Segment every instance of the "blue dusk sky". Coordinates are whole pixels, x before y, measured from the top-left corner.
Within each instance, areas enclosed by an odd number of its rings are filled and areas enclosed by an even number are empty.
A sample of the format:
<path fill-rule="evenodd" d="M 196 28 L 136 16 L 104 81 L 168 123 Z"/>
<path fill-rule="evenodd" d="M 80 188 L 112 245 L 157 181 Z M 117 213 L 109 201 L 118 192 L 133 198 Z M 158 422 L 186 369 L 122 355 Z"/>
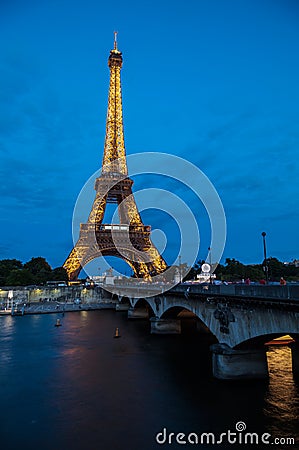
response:
<path fill-rule="evenodd" d="M 123 54 L 122 84 L 125 140 L 127 155 L 143 152 L 163 152 L 178 156 L 192 162 L 211 180 L 222 201 L 227 219 L 227 239 L 222 261 L 233 257 L 245 263 L 261 263 L 263 256 L 261 231 L 266 231 L 268 256 L 274 256 L 285 262 L 299 257 L 298 212 L 299 181 L 299 3 L 295 0 L 190 0 L 184 1 L 156 0 L 140 2 L 130 0 L 109 2 L 83 0 L 3 0 L 0 7 L 1 85 L 0 156 L 1 166 L 0 202 L 1 224 L 0 258 L 18 258 L 25 262 L 34 256 L 44 256 L 53 267 L 62 265 L 72 247 L 72 214 L 77 197 L 84 183 L 101 165 L 104 141 L 109 79 L 107 60 L 113 44 L 113 31 L 118 30 L 118 45 Z M 209 224 L 204 210 L 188 190 L 176 188 L 172 180 L 138 176 L 135 181 L 134 190 L 152 186 L 170 190 L 182 197 L 193 211 L 201 225 L 201 245 L 199 256 L 205 258 L 210 236 Z M 167 236 L 168 246 L 165 256 L 171 264 L 176 245 L 177 230 L 169 217 L 161 212 L 144 211 L 143 220 L 155 229 L 161 228 Z"/>

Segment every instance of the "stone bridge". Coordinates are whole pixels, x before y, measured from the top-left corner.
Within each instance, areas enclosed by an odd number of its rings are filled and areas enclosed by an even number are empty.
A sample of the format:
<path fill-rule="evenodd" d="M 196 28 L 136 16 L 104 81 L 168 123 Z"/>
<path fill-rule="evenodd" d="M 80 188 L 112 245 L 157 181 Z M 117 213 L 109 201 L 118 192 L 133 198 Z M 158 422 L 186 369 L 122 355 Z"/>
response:
<path fill-rule="evenodd" d="M 287 334 L 291 335 L 295 342 L 291 344 L 292 348 L 293 370 L 294 374 L 299 375 L 299 348 L 296 339 L 299 343 L 299 286 L 244 286 L 240 285 L 216 286 L 211 285 L 203 286 L 195 286 L 179 285 L 169 291 L 155 295 L 139 292 L 139 297 L 130 296 L 130 290 L 121 289 L 118 294 L 118 304 L 116 309 L 128 309 L 128 318 L 150 318 L 152 333 L 181 333 L 181 319 L 188 315 L 197 320 L 197 328 L 199 332 L 209 332 L 213 334 L 217 343 L 211 346 L 213 371 L 215 377 L 224 379 L 243 378 L 264 378 L 268 376 L 268 370 L 265 343 L 273 339 Z"/>
<path fill-rule="evenodd" d="M 294 375 L 299 376 L 299 285 L 273 286 L 247 285 L 194 285 L 180 284 L 167 291 L 168 285 L 140 283 L 136 285 L 122 285 L 87 287 L 82 286 L 50 287 L 40 287 L 36 286 L 25 288 L 13 287 L 0 289 L 0 305 L 7 300 L 10 288 L 14 290 L 14 301 L 19 302 L 59 301 L 66 302 L 79 298 L 84 303 L 109 303 L 114 302 L 116 310 L 128 310 L 128 318 L 146 318 L 150 320 L 152 333 L 181 333 L 181 320 L 189 316 L 195 321 L 198 332 L 211 334 L 215 343 L 211 347 L 213 372 L 215 377 L 224 379 L 245 378 L 264 378 L 268 376 L 268 372 L 265 343 L 277 337 L 288 334 L 296 341 L 291 344 Z"/>

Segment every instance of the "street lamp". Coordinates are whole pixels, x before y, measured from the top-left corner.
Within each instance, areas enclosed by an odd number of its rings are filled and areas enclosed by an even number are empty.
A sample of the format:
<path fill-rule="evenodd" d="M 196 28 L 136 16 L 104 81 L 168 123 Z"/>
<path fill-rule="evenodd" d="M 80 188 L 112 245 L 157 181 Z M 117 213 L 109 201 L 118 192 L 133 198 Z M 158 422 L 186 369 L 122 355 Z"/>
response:
<path fill-rule="evenodd" d="M 266 245 L 266 241 L 265 236 L 266 238 L 266 232 L 262 232 L 263 242 L 264 256 L 263 269 L 265 273 L 266 280 L 266 284 L 268 284 L 268 266 L 267 262 Z"/>

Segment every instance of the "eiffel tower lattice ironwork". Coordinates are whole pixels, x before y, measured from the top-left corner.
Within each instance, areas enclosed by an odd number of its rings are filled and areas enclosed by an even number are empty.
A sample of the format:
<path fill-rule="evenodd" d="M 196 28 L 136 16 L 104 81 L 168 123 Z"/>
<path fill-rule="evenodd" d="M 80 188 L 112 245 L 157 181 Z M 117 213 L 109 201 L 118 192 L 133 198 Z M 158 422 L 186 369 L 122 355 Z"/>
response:
<path fill-rule="evenodd" d="M 110 80 L 105 142 L 101 174 L 96 180 L 95 184 L 96 196 L 87 223 L 81 224 L 79 237 L 76 244 L 63 265 L 67 272 L 70 280 L 76 280 L 81 270 L 87 263 L 100 256 L 114 256 L 122 258 L 130 265 L 136 277 L 148 279 L 165 271 L 167 267 L 166 263 L 150 239 L 151 227 L 144 225 L 141 218 L 132 193 L 133 180 L 128 177 L 127 165 L 124 142 L 120 72 L 122 65 L 122 53 L 118 50 L 115 32 L 114 47 L 110 52 L 108 63 L 110 70 Z M 103 220 L 107 203 L 117 203 L 120 224 L 104 224 Z"/>

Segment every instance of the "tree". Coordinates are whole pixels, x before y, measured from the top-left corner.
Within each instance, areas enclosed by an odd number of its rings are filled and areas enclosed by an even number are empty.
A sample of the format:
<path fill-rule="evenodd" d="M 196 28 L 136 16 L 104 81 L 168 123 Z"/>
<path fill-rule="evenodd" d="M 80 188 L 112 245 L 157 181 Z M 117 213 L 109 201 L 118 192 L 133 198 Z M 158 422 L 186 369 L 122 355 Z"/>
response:
<path fill-rule="evenodd" d="M 57 281 L 68 281 L 68 276 L 66 270 L 62 267 L 58 267 L 52 270 L 50 264 L 42 257 L 33 257 L 32 259 L 24 264 L 20 261 L 15 259 L 10 259 L 0 260 L 0 286 L 16 286 L 18 285 L 23 286 L 33 284 L 45 284 L 48 280 Z"/>
<path fill-rule="evenodd" d="M 236 281 L 245 278 L 246 270 L 246 266 L 234 258 L 228 258 L 225 260 L 225 264 L 222 275 L 226 279 L 230 281 Z"/>
<path fill-rule="evenodd" d="M 269 273 L 269 278 L 271 278 L 273 280 L 279 280 L 281 276 L 284 276 L 285 269 L 285 265 L 276 258 L 274 257 L 269 257 L 271 258 L 267 258 L 267 262 Z"/>
<path fill-rule="evenodd" d="M 41 257 L 32 257 L 30 261 L 24 264 L 24 268 L 29 270 L 33 275 L 35 275 L 43 271 L 44 272 L 51 272 L 51 267 L 47 262 L 45 258 Z"/>
<path fill-rule="evenodd" d="M 30 271 L 26 269 L 13 269 L 8 276 L 6 280 L 8 286 L 24 286 L 29 285 L 34 283 L 34 278 Z"/>
<path fill-rule="evenodd" d="M 7 277 L 10 275 L 11 271 L 21 269 L 23 266 L 22 262 L 16 259 L 5 259 L 0 261 L 0 285 L 5 286 L 10 284 L 7 281 Z"/>
<path fill-rule="evenodd" d="M 215 272 L 216 277 L 217 277 L 221 279 L 225 271 L 225 266 L 219 263 L 216 268 L 214 274 Z"/>
<path fill-rule="evenodd" d="M 47 263 L 46 259 L 42 257 L 34 257 L 36 258 L 31 258 L 31 260 L 25 264 L 24 265 L 24 269 L 28 270 L 33 276 L 35 284 L 41 284 L 45 283 L 49 280 L 51 279 L 52 270 L 51 266 Z"/>
<path fill-rule="evenodd" d="M 296 267 L 295 263 L 291 264 L 288 264 L 284 265 L 284 269 L 283 276 L 285 278 L 289 278 L 292 280 L 297 280 L 299 277 L 299 267 Z"/>
<path fill-rule="evenodd" d="M 265 274 L 262 268 L 262 266 L 263 265 L 260 264 L 250 265 L 245 266 L 246 274 L 245 276 L 253 281 L 258 281 L 265 278 Z"/>
<path fill-rule="evenodd" d="M 66 270 L 62 267 L 57 267 L 52 270 L 51 276 L 51 280 L 54 281 L 68 281 L 68 275 Z"/>

